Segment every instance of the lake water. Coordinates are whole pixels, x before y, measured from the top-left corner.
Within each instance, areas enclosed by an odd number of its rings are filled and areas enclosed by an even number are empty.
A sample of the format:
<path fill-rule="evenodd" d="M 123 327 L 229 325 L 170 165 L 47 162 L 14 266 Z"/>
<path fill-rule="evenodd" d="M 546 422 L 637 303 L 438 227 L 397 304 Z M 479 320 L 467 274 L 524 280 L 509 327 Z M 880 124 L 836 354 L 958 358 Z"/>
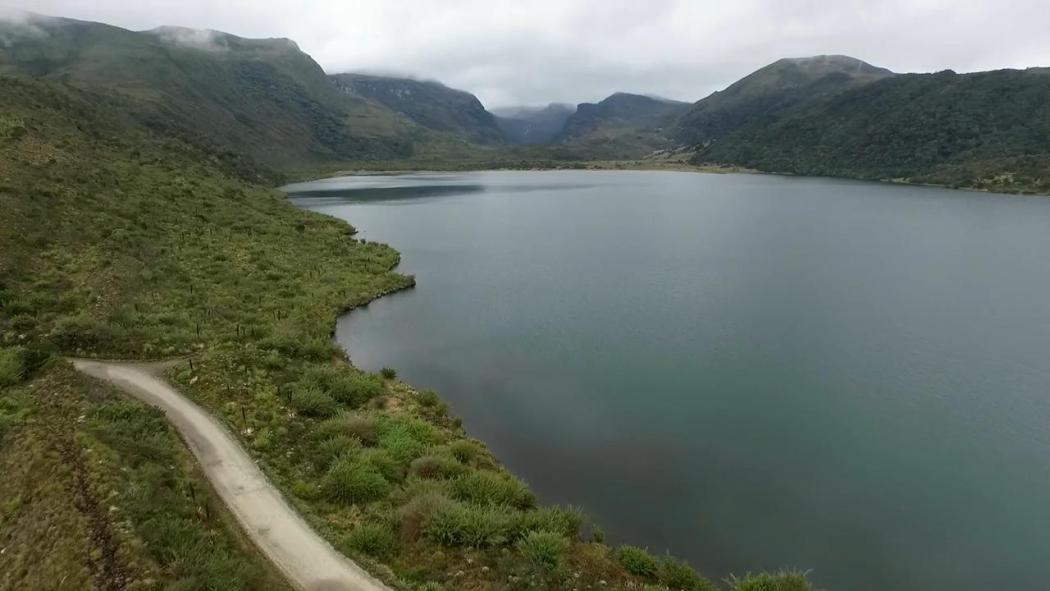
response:
<path fill-rule="evenodd" d="M 341 319 L 336 336 L 362 368 L 394 367 L 410 383 L 438 391 L 477 436 L 548 502 L 577 504 L 604 526 L 609 538 L 679 555 L 713 579 L 750 570 L 801 566 L 821 587 L 838 590 L 1041 590 L 1050 587 L 1050 200 L 820 179 L 657 172 L 580 172 L 434 174 L 334 179 L 290 187 L 300 205 L 350 221 L 366 239 L 389 243 L 403 254 L 402 272 L 416 274 L 417 289 L 380 300 Z"/>

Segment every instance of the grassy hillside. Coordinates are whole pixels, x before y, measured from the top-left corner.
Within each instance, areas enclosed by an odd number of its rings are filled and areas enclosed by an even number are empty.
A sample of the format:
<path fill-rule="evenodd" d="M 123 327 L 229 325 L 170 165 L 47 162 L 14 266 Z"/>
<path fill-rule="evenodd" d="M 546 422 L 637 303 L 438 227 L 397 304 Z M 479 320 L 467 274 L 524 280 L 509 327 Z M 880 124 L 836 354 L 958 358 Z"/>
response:
<path fill-rule="evenodd" d="M 695 161 L 727 163 L 763 170 L 809 175 L 825 175 L 872 179 L 890 179 L 1001 191 L 1027 191 L 1050 192 L 1050 69 L 1033 69 L 1025 71 L 1007 70 L 960 75 L 952 72 L 903 75 L 887 78 L 786 110 L 771 120 L 756 121 L 700 150 Z"/>
<path fill-rule="evenodd" d="M 692 105 L 675 124 L 672 134 L 678 141 L 688 144 L 705 144 L 723 137 L 745 126 L 762 126 L 774 121 L 779 114 L 798 105 L 832 96 L 849 89 L 891 76 L 892 72 L 850 57 L 825 55 L 807 58 L 795 58 L 781 59 L 741 79 L 722 91 L 716 92 Z"/>
<path fill-rule="evenodd" d="M 364 97 L 389 108 L 425 128 L 454 135 L 478 144 L 502 144 L 504 139 L 494 116 L 488 112 L 473 94 L 449 88 L 437 82 L 349 73 L 330 76 L 336 86 L 350 94 Z"/>
<path fill-rule="evenodd" d="M 576 509 L 540 506 L 527 487 L 504 470 L 480 442 L 470 439 L 436 396 L 395 381 L 392 372 L 370 375 L 350 366 L 330 338 L 337 313 L 413 282 L 391 271 L 399 258 L 391 248 L 354 239 L 353 229 L 340 221 L 294 208 L 277 193 L 234 176 L 211 153 L 148 126 L 93 93 L 52 82 L 0 77 L 0 347 L 0 406 L 4 433 L 0 456 L 12 477 L 4 483 L 3 535 L 20 566 L 8 578 L 16 589 L 63 577 L 77 588 L 130 589 L 129 576 L 146 589 L 176 582 L 188 589 L 276 588 L 220 517 L 184 453 L 157 415 L 75 375 L 59 361 L 39 368 L 48 351 L 69 355 L 144 358 L 194 354 L 169 376 L 179 387 L 222 419 L 301 513 L 336 546 L 399 588 L 432 591 L 443 589 L 713 589 L 713 585 L 679 562 L 632 547 L 610 548 Z M 774 578 L 784 591 L 807 589 L 803 576 L 788 574 Z M 773 587 L 753 576 L 731 585 L 741 591 Z"/>
<path fill-rule="evenodd" d="M 0 348 L 0 468 L 5 476 L 0 482 L 0 546 L 4 549 L 0 580 L 1 589 L 105 590 L 162 589 L 285 590 L 289 588 L 272 566 L 243 537 L 162 413 L 125 399 L 104 385 L 80 376 L 69 365 L 46 361 L 37 350 L 21 348 Z M 13 369 L 20 375 L 16 380 L 3 375 Z"/>
<path fill-rule="evenodd" d="M 244 172 L 291 169 L 325 161 L 409 157 L 413 152 L 413 143 L 405 122 L 387 108 L 337 91 L 317 64 L 288 39 L 249 40 L 218 32 L 171 28 L 134 32 L 102 24 L 47 17 L 31 17 L 25 24 L 0 23 L 0 73 L 24 75 L 59 82 L 94 92 L 118 95 L 124 101 L 123 110 L 151 128 L 206 149 Z"/>

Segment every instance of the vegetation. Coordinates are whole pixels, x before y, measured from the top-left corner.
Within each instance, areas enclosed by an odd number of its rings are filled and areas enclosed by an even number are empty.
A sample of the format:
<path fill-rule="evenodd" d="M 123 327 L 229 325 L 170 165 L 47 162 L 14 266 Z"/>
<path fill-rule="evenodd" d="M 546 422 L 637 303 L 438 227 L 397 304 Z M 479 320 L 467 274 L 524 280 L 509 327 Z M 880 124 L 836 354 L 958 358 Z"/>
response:
<path fill-rule="evenodd" d="M 725 163 L 767 171 L 880 180 L 895 180 L 1006 192 L 1050 193 L 1050 70 L 1034 69 L 1025 71 L 1008 70 L 961 75 L 951 72 L 892 76 L 829 96 L 817 95 L 770 118 L 760 118 L 698 151 L 696 163 Z"/>
<path fill-rule="evenodd" d="M 580 159 L 593 160 L 608 159 L 612 160 L 640 158 L 654 151 L 671 148 L 675 145 L 664 131 L 690 106 L 686 103 L 626 93 L 616 93 L 599 102 L 580 104 L 575 112 L 569 116 L 555 146 L 548 148 L 552 154 L 575 155 Z"/>
<path fill-rule="evenodd" d="M 679 142 L 702 146 L 718 140 L 744 127 L 760 127 L 776 120 L 779 115 L 795 106 L 835 95 L 850 89 L 893 75 L 890 71 L 847 56 L 825 56 L 807 58 L 781 59 L 750 74 L 721 91 L 714 93 L 690 106 L 672 128 L 672 134 Z"/>
<path fill-rule="evenodd" d="M 365 97 L 385 106 L 424 127 L 435 131 L 451 133 L 470 142 L 486 145 L 503 144 L 504 138 L 495 118 L 473 94 L 449 88 L 437 82 L 349 73 L 330 76 L 336 86 L 348 92 Z"/>
<path fill-rule="evenodd" d="M 728 580 L 731 591 L 807 591 L 809 587 L 805 573 L 797 571 L 786 571 L 778 573 L 767 573 L 753 574 L 749 573 L 743 577 L 732 576 Z"/>
<path fill-rule="evenodd" d="M 162 60 L 191 50 L 166 46 L 179 31 L 155 31 L 156 41 L 98 25 L 47 23 L 57 41 L 44 52 L 27 40 L 4 48 L 0 92 L 0 374 L 0 466 L 8 476 L 0 486 L 0 543 L 6 550 L 2 587 L 39 588 L 60 579 L 69 588 L 280 589 L 282 585 L 241 538 L 161 415 L 75 373 L 58 355 L 151 359 L 185 356 L 167 377 L 226 424 L 285 495 L 320 533 L 398 589 L 565 589 L 627 589 L 692 581 L 684 565 L 642 570 L 599 541 L 583 541 L 584 518 L 577 509 L 540 506 L 527 486 L 504 470 L 481 443 L 468 438 L 437 396 L 397 381 L 395 372 L 371 375 L 352 367 L 330 339 L 337 314 L 414 282 L 392 271 L 399 258 L 390 247 L 356 239 L 353 229 L 340 221 L 297 209 L 257 179 L 277 178 L 298 165 L 291 161 L 272 169 L 264 152 L 253 153 L 249 119 L 209 129 L 210 108 L 243 114 L 236 101 L 202 105 L 201 122 L 191 125 L 176 108 L 170 126 L 148 116 L 168 99 L 142 102 L 155 81 L 116 66 L 127 47 Z M 221 36 L 212 40 L 233 53 L 254 46 L 252 72 L 304 66 L 284 42 L 272 47 Z M 220 70 L 209 82 L 220 96 L 236 97 L 245 89 L 234 75 L 204 55 L 195 54 L 188 70 Z M 104 85 L 84 60 L 99 53 L 116 55 L 104 69 L 119 78 Z M 285 97 L 310 111 L 298 90 Z M 168 98 L 189 89 L 165 88 Z"/>
<path fill-rule="evenodd" d="M 161 412 L 124 398 L 104 385 L 81 376 L 65 363 L 53 362 L 26 368 L 25 380 L 0 387 L 0 466 L 5 476 L 0 485 L 0 547 L 4 547 L 4 568 L 0 570 L 0 589 L 202 589 L 259 590 L 288 589 L 280 576 L 241 534 Z M 24 361 L 46 359 L 33 351 L 7 348 L 3 354 L 20 353 Z"/>

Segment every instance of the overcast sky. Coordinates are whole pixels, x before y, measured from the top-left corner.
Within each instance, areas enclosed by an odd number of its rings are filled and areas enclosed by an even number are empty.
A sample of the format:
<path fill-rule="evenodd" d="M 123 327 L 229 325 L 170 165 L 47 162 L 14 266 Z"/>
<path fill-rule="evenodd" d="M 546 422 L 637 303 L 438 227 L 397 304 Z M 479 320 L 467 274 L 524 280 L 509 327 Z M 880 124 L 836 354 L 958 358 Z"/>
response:
<path fill-rule="evenodd" d="M 527 0 L 300 0 L 279 2 L 260 0 L 0 0 L 0 8 L 99 21 L 133 29 L 170 25 L 216 29 L 247 37 L 289 37 L 330 72 L 361 71 L 404 74 L 433 79 L 473 92 L 490 108 L 510 105 L 594 101 L 618 90 L 694 101 L 775 59 L 830 53 L 847 54 L 896 71 L 934 71 L 950 68 L 960 72 L 1008 67 L 1050 66 L 1050 0 Z"/>

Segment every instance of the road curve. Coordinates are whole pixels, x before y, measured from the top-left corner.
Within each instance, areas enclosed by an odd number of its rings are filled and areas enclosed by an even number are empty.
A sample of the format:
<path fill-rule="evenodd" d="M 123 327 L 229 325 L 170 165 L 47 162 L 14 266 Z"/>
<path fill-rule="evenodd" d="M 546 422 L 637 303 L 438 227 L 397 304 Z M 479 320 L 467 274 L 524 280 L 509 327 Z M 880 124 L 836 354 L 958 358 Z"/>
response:
<path fill-rule="evenodd" d="M 392 591 L 337 551 L 317 534 L 289 505 L 262 473 L 251 458 L 215 418 L 160 379 L 160 373 L 171 364 L 116 363 L 77 359 L 72 361 L 77 370 L 94 377 L 111 382 L 121 390 L 150 405 L 160 408 L 179 431 L 198 460 L 215 490 L 249 536 L 262 551 L 284 574 L 292 585 L 304 591 Z"/>

